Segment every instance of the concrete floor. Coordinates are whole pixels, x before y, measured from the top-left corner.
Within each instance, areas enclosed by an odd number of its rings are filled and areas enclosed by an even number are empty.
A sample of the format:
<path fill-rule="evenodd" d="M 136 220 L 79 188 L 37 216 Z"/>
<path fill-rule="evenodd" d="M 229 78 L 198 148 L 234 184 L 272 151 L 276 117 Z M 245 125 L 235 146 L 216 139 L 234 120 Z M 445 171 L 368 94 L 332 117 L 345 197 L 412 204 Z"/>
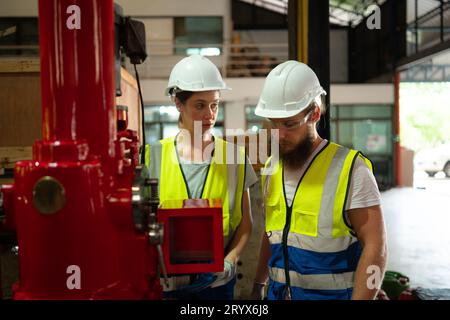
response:
<path fill-rule="evenodd" d="M 446 179 L 443 173 L 438 173 L 435 178 L 429 178 L 425 173 L 417 172 L 414 177 L 414 188 L 397 188 L 382 193 L 382 204 L 387 228 L 389 252 L 388 269 L 398 271 L 410 277 L 411 287 L 436 288 L 450 288 L 450 179 Z"/>

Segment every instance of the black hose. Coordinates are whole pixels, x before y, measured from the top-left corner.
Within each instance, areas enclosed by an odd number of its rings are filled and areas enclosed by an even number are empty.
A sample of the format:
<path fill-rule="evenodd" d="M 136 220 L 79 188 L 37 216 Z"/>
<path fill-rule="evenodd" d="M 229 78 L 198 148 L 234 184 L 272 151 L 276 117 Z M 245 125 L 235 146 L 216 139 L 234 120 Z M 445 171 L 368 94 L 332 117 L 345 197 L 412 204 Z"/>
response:
<path fill-rule="evenodd" d="M 145 148 L 146 144 L 145 131 L 145 122 L 144 105 L 141 87 L 140 83 L 139 76 L 137 69 L 136 64 L 133 64 L 137 81 L 139 94 L 141 105 L 141 111 L 142 117 L 141 121 L 142 131 L 142 137 L 141 156 L 141 164 L 145 164 Z"/>

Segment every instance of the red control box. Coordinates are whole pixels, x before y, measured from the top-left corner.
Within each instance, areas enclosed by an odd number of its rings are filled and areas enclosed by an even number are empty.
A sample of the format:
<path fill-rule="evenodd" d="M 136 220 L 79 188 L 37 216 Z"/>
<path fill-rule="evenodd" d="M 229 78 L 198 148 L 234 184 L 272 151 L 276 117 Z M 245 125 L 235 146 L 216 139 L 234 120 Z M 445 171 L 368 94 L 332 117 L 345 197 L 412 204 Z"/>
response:
<path fill-rule="evenodd" d="M 212 272 L 219 272 L 223 271 L 224 256 L 223 239 L 222 204 L 221 199 L 187 199 L 185 200 L 173 200 L 165 201 L 161 204 L 157 214 L 158 222 L 164 223 L 164 240 L 163 244 L 164 260 L 168 275 L 179 274 L 199 273 Z"/>

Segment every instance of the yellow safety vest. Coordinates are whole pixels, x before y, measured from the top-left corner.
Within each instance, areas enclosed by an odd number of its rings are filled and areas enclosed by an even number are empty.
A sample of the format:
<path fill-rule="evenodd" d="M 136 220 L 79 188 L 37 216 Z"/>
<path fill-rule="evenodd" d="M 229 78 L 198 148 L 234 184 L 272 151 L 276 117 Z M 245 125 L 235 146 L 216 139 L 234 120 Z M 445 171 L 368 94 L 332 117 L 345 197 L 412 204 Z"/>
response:
<path fill-rule="evenodd" d="M 347 196 L 353 165 L 357 157 L 361 158 L 372 171 L 372 163 L 359 152 L 333 143 L 328 143 L 315 157 L 305 172 L 298 185 L 291 207 L 287 206 L 284 189 L 283 166 L 281 162 L 271 164 L 271 158 L 267 161 L 262 179 L 263 191 L 268 190 L 263 196 L 265 200 L 266 228 L 272 250 L 272 256 L 269 262 L 270 283 L 269 288 L 269 298 L 283 299 L 288 288 L 293 299 L 346 299 L 351 297 L 354 274 L 361 251 L 361 247 L 344 216 Z M 269 165 L 273 165 L 272 175 L 266 175 Z"/>

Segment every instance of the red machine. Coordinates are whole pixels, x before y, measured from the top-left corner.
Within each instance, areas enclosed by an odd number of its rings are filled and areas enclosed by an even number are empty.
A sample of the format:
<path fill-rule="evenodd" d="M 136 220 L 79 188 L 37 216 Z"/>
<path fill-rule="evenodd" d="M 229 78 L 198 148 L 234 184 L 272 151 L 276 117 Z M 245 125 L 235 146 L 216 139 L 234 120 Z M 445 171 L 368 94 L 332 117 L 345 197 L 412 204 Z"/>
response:
<path fill-rule="evenodd" d="M 33 145 L 33 160 L 17 162 L 14 173 L 15 184 L 0 188 L 3 195 L 3 209 L 6 213 L 6 227 L 16 230 L 19 249 L 20 279 L 13 289 L 15 299 L 159 299 L 163 297 L 159 275 L 165 271 L 163 260 L 171 263 L 171 246 L 177 248 L 179 242 L 193 237 L 192 247 L 181 247 L 183 252 L 189 254 L 190 249 L 214 250 L 200 268 L 189 269 L 189 265 L 199 264 L 194 260 L 183 260 L 184 268 L 173 269 L 171 273 L 206 272 L 221 271 L 223 267 L 222 219 L 216 202 L 198 210 L 186 209 L 192 219 L 176 225 L 193 229 L 204 226 L 202 232 L 186 233 L 174 240 L 168 227 L 170 212 L 165 217 L 163 208 L 158 213 L 157 181 L 148 179 L 145 168 L 138 165 L 138 136 L 126 128 L 126 110 L 120 107 L 116 114 L 115 100 L 114 13 L 112 0 L 79 0 L 75 3 L 80 9 L 82 29 L 71 29 L 66 26 L 67 8 L 74 3 L 69 0 L 40 0 L 39 5 L 39 26 L 41 63 L 42 121 L 43 140 Z M 213 245 L 202 246 L 202 233 L 211 234 L 207 236 Z M 180 209 L 171 213 L 176 216 L 185 211 Z M 146 190 L 152 188 L 151 196 Z M 205 215 L 213 218 L 204 220 Z"/>

